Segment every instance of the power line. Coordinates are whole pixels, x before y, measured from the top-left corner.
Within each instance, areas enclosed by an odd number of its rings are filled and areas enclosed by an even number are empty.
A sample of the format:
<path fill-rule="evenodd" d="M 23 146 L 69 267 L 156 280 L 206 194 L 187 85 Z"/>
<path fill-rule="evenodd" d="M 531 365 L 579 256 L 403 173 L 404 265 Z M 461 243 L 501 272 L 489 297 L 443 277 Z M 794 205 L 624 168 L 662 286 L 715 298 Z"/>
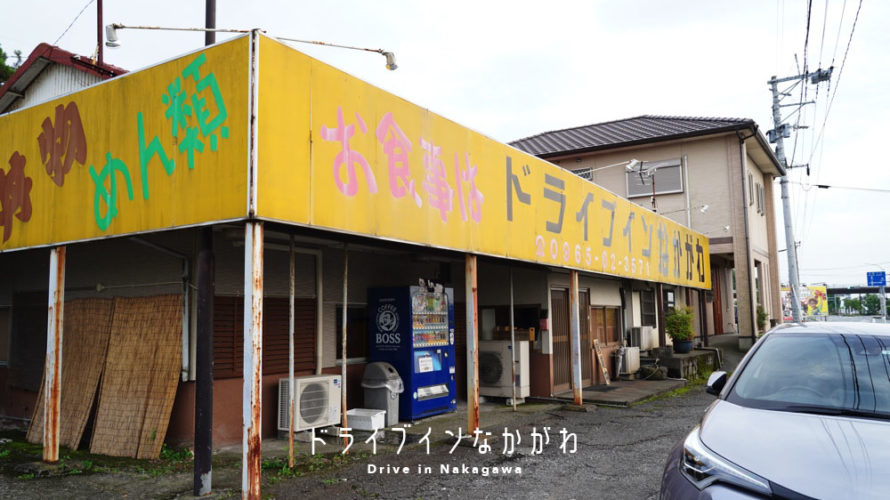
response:
<path fill-rule="evenodd" d="M 825 37 L 825 33 L 827 25 L 828 11 L 828 0 L 825 0 L 825 3 L 823 19 L 823 23 L 819 53 L 819 67 L 821 67 L 822 59 Z M 818 85 L 817 87 L 817 95 L 818 93 Z"/>
<path fill-rule="evenodd" d="M 874 267 L 874 264 L 859 264 L 861 265 L 849 266 L 845 266 L 822 268 L 802 268 L 801 271 L 834 271 L 849 270 L 866 268 L 870 268 Z M 880 266 L 886 263 L 877 263 Z M 890 264 L 889 262 L 885 264 Z"/>
<path fill-rule="evenodd" d="M 834 90 L 829 101 L 821 128 L 810 157 L 812 159 L 815 149 L 815 145 L 818 145 L 822 141 L 827 120 L 832 106 L 838 90 L 840 79 L 844 69 L 853 37 L 858 21 L 859 15 L 861 11 L 863 0 L 860 0 L 851 30 L 850 37 L 847 44 L 840 68 L 838 72 L 838 76 L 834 86 Z"/>
<path fill-rule="evenodd" d="M 841 186 L 821 184 L 810 184 L 804 183 L 797 181 L 788 181 L 789 183 L 796 184 L 803 186 L 808 190 L 809 188 L 814 187 L 821 189 L 834 189 L 851 190 L 864 191 L 886 193 L 890 193 L 890 189 L 876 188 L 861 187 L 847 186 Z"/>
<path fill-rule="evenodd" d="M 68 26 L 63 32 L 55 41 L 52 45 L 57 45 L 62 38 L 70 29 L 75 23 L 83 13 L 95 0 L 89 0 L 87 3 L 75 17 Z"/>
<path fill-rule="evenodd" d="M 835 46 L 832 56 L 832 61 L 831 65 L 833 66 L 836 56 L 836 51 L 839 46 L 840 38 L 842 30 L 843 22 L 846 10 L 846 4 L 847 0 L 844 0 L 842 7 L 840 21 L 838 26 L 838 30 L 836 39 Z"/>

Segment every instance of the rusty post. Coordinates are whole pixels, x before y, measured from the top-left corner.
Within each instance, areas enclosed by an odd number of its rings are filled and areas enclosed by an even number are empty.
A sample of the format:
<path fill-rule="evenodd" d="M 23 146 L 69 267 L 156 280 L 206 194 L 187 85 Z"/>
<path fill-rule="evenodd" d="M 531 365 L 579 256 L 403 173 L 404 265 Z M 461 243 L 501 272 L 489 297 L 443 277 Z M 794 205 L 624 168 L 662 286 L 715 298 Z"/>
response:
<path fill-rule="evenodd" d="M 468 426 L 468 432 L 472 432 L 479 427 L 480 421 L 479 417 L 478 344 L 477 290 L 477 259 L 475 255 L 466 254 L 465 281 L 466 301 L 467 369 Z"/>
<path fill-rule="evenodd" d="M 264 231 L 262 222 L 246 222 L 245 227 L 245 252 L 244 317 L 242 422 L 243 430 L 242 455 L 242 499 L 260 500 L 261 469 L 262 352 L 263 296 L 263 237 Z"/>
<path fill-rule="evenodd" d="M 571 319 L 570 334 L 572 357 L 572 381 L 574 400 L 574 404 L 580 406 L 583 404 L 582 387 L 581 351 L 580 340 L 580 313 L 578 273 L 576 270 L 570 270 L 570 303 Z"/>
<path fill-rule="evenodd" d="M 347 324 L 348 284 L 348 244 L 344 248 L 343 290 L 343 301 L 341 323 L 341 427 L 344 429 L 348 428 L 347 407 L 347 373 L 346 369 L 347 353 Z M 344 448 L 348 445 L 348 438 L 344 436 L 343 440 Z"/>
<path fill-rule="evenodd" d="M 512 266 L 509 270 L 509 297 L 510 295 L 509 313 L 511 349 L 512 384 L 512 408 L 514 412 L 517 411 L 516 404 L 516 387 L 517 383 L 516 376 L 517 350 L 516 352 L 515 335 L 514 308 L 513 272 Z"/>
<path fill-rule="evenodd" d="M 288 368 L 289 380 L 288 387 L 289 395 L 288 450 L 288 464 L 289 468 L 294 468 L 294 437 L 295 399 L 294 362 L 295 349 L 294 344 L 295 318 L 295 263 L 294 238 L 291 234 L 289 244 L 289 356 Z"/>
<path fill-rule="evenodd" d="M 59 459 L 60 417 L 61 386 L 62 374 L 63 318 L 64 301 L 66 246 L 59 246 L 51 249 L 50 258 L 47 333 L 47 347 L 44 372 L 44 418 L 43 441 L 43 461 L 55 464 Z"/>

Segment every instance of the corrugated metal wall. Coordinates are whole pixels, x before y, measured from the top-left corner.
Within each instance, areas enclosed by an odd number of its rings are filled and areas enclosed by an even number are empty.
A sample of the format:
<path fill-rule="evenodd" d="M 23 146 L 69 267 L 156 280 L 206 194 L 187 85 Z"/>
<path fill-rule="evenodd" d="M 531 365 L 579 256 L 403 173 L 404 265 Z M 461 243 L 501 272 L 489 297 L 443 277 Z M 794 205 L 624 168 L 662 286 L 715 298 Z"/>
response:
<path fill-rule="evenodd" d="M 24 97 L 16 102 L 9 111 L 19 109 L 41 103 L 65 94 L 71 93 L 102 81 L 100 77 L 71 67 L 58 64 L 51 64 L 49 68 L 43 71 L 28 88 Z"/>

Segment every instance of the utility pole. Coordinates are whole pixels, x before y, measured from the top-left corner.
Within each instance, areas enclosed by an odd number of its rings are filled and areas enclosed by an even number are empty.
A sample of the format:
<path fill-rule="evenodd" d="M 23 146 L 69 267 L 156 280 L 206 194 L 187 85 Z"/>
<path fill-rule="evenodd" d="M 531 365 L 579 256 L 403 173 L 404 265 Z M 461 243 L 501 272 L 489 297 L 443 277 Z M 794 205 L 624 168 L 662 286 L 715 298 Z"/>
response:
<path fill-rule="evenodd" d="M 787 165 L 784 148 L 783 138 L 790 136 L 790 126 L 782 123 L 780 108 L 783 106 L 779 103 L 782 95 L 778 90 L 778 83 L 803 80 L 810 78 L 813 84 L 829 80 L 833 70 L 833 66 L 825 70 L 819 69 L 799 75 L 781 78 L 774 76 L 768 81 L 772 94 L 772 109 L 775 128 L 769 132 L 770 141 L 776 143 L 776 156 L 787 173 L 781 177 L 780 182 L 784 216 L 784 224 L 788 264 L 789 282 L 791 292 L 792 312 L 792 318 L 794 322 L 801 322 L 802 318 L 801 305 L 799 297 L 800 288 L 798 267 L 797 250 L 793 232 L 790 207 L 787 172 L 792 166 Z M 795 105 L 802 105 L 807 103 L 799 103 Z"/>

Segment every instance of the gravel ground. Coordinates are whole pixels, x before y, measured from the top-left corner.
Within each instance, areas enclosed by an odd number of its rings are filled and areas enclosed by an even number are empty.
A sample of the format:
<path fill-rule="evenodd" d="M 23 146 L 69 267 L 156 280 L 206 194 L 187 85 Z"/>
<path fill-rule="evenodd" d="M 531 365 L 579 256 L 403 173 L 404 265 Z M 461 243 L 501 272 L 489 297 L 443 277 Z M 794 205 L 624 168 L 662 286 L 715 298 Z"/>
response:
<path fill-rule="evenodd" d="M 561 498 L 648 499 L 657 497 L 661 474 L 669 451 L 698 421 L 706 408 L 714 399 L 699 386 L 680 396 L 663 398 L 625 409 L 600 408 L 590 413 L 555 411 L 542 414 L 533 425 L 540 432 L 542 427 L 550 426 L 551 441 L 540 455 L 531 455 L 531 426 L 522 429 L 518 453 L 510 458 L 502 455 L 503 441 L 495 443 L 491 454 L 480 455 L 476 449 L 460 446 L 449 455 L 450 444 L 446 444 L 425 455 L 423 449 L 403 454 L 379 454 L 362 463 L 315 477 L 284 481 L 264 490 L 279 498 L 403 498 L 407 499 L 466 498 Z M 578 435 L 577 453 L 564 455 L 559 449 L 560 437 L 556 432 L 563 428 Z M 460 469 L 462 465 L 490 468 L 488 477 L 473 473 L 443 474 L 440 470 L 442 463 Z M 491 467 L 514 466 L 514 474 L 492 475 Z M 409 474 L 378 472 L 387 465 L 408 469 Z M 418 473 L 418 466 L 431 468 L 430 472 Z M 369 464 L 378 467 L 377 473 L 369 473 Z M 515 473 L 517 467 L 522 469 L 521 475 Z"/>
<path fill-rule="evenodd" d="M 599 408 L 590 412 L 550 410 L 536 414 L 523 425 L 509 430 L 519 430 L 521 439 L 512 457 L 504 455 L 505 438 L 499 436 L 491 442 L 491 453 L 481 455 L 476 448 L 458 445 L 451 454 L 453 440 L 433 444 L 428 455 L 423 445 L 406 446 L 398 455 L 393 447 L 381 447 L 375 456 L 366 448 L 357 450 L 347 465 L 323 467 L 321 471 L 290 478 L 276 478 L 270 469 L 264 477 L 263 495 L 268 498 L 398 498 L 413 499 L 460 498 L 561 498 L 648 499 L 657 497 L 661 473 L 670 448 L 696 424 L 713 398 L 698 385 L 683 394 L 658 399 L 627 408 Z M 116 472 L 57 477 L 22 479 L 8 476 L 0 477 L 0 498 L 34 499 L 65 498 L 191 498 L 192 473 L 179 473 L 157 476 L 148 473 Z M 214 467 L 214 498 L 240 497 L 240 463 L 226 467 Z M 532 454 L 532 428 L 541 431 L 549 426 L 550 443 L 543 446 L 543 454 Z M 560 428 L 577 435 L 577 453 L 571 454 L 560 452 Z M 512 472 L 494 474 L 494 467 L 513 467 Z M 450 473 L 442 473 L 442 465 L 447 465 Z"/>

